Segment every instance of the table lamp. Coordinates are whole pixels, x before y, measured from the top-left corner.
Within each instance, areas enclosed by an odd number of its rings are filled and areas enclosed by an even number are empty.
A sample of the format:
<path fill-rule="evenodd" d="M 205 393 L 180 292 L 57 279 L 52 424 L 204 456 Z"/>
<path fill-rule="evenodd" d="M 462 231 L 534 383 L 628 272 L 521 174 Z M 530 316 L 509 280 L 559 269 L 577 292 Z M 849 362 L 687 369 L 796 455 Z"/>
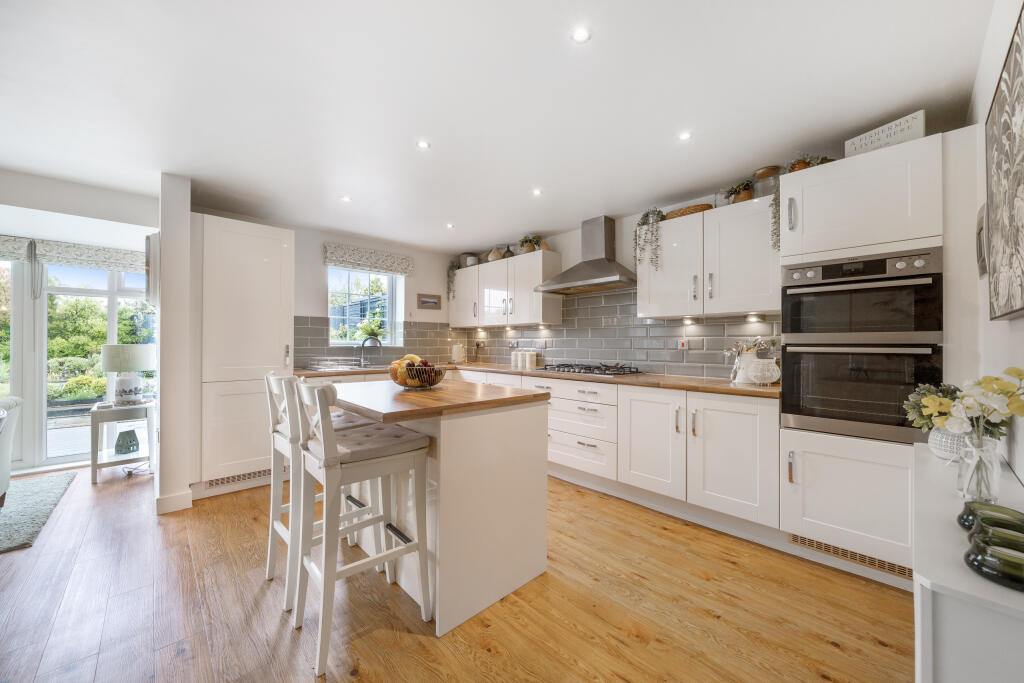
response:
<path fill-rule="evenodd" d="M 101 370 L 105 373 L 110 372 L 119 373 L 115 381 L 114 401 L 116 405 L 129 405 L 143 403 L 143 381 L 135 372 L 156 370 L 156 347 L 152 344 L 107 344 L 101 346 Z"/>

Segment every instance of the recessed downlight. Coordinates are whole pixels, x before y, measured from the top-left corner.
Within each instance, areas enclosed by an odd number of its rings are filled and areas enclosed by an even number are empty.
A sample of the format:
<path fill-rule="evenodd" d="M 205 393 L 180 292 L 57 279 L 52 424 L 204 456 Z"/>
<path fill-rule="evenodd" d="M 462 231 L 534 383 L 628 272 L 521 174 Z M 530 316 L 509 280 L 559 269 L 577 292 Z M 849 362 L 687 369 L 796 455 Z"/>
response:
<path fill-rule="evenodd" d="M 343 202 L 344 203 L 350 203 L 351 201 L 351 197 L 347 195 L 346 195 L 339 197 L 339 201 Z"/>
<path fill-rule="evenodd" d="M 421 139 L 417 141 L 417 148 L 424 151 L 431 149 L 431 143 L 427 140 Z"/>
<path fill-rule="evenodd" d="M 585 43 L 590 40 L 591 36 L 590 30 L 586 26 L 580 25 L 574 28 L 571 35 L 573 41 L 579 44 Z"/>
<path fill-rule="evenodd" d="M 683 131 L 678 134 L 678 139 L 685 142 L 691 138 L 691 134 L 690 131 Z"/>
<path fill-rule="evenodd" d="M 455 224 L 450 222 L 448 223 L 446 223 L 445 228 L 449 230 L 454 230 L 455 226 Z"/>
<path fill-rule="evenodd" d="M 543 192 L 542 188 L 538 187 L 536 187 L 532 189 L 532 194 L 534 197 L 538 197 L 542 196 Z"/>

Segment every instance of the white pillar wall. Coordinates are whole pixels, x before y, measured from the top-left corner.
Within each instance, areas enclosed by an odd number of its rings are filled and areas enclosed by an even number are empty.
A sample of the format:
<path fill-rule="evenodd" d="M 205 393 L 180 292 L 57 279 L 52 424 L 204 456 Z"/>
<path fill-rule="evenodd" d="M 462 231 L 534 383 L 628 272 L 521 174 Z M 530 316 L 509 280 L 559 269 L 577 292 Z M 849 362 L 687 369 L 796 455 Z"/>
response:
<path fill-rule="evenodd" d="M 155 478 L 157 512 L 161 514 L 191 507 L 192 501 L 191 483 L 198 480 L 196 468 L 199 438 L 196 404 L 198 392 L 198 360 L 191 352 L 194 335 L 199 334 L 198 320 L 193 307 L 193 247 L 191 237 L 191 183 L 189 178 L 165 173 L 161 175 L 161 186 L 159 210 L 160 244 L 160 328 L 159 379 L 160 385 L 159 434 Z"/>

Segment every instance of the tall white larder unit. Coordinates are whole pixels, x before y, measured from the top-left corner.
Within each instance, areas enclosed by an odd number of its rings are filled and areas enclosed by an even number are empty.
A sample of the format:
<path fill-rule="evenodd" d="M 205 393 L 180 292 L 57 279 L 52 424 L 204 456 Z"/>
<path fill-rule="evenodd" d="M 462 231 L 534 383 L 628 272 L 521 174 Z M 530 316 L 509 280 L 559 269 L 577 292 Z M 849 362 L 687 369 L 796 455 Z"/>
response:
<path fill-rule="evenodd" d="M 203 217 L 202 385 L 202 480 L 206 480 L 263 470 L 269 467 L 269 419 L 263 377 L 270 371 L 290 373 L 292 369 L 294 317 L 294 231 L 208 215 Z"/>

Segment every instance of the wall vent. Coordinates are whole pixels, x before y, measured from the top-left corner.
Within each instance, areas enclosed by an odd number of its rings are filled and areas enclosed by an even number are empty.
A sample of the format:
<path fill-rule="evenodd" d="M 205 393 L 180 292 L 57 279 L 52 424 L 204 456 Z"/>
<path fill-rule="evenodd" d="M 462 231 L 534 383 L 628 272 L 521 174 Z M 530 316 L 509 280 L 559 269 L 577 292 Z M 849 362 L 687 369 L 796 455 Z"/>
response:
<path fill-rule="evenodd" d="M 214 488 L 248 481 L 254 479 L 270 477 L 271 473 L 271 469 L 265 469 L 263 470 L 213 479 L 205 482 L 207 488 Z"/>
<path fill-rule="evenodd" d="M 913 572 L 910 568 L 850 550 L 794 534 L 790 534 L 790 542 L 796 545 L 846 560 L 864 566 L 891 574 L 909 580 L 913 580 Z"/>

